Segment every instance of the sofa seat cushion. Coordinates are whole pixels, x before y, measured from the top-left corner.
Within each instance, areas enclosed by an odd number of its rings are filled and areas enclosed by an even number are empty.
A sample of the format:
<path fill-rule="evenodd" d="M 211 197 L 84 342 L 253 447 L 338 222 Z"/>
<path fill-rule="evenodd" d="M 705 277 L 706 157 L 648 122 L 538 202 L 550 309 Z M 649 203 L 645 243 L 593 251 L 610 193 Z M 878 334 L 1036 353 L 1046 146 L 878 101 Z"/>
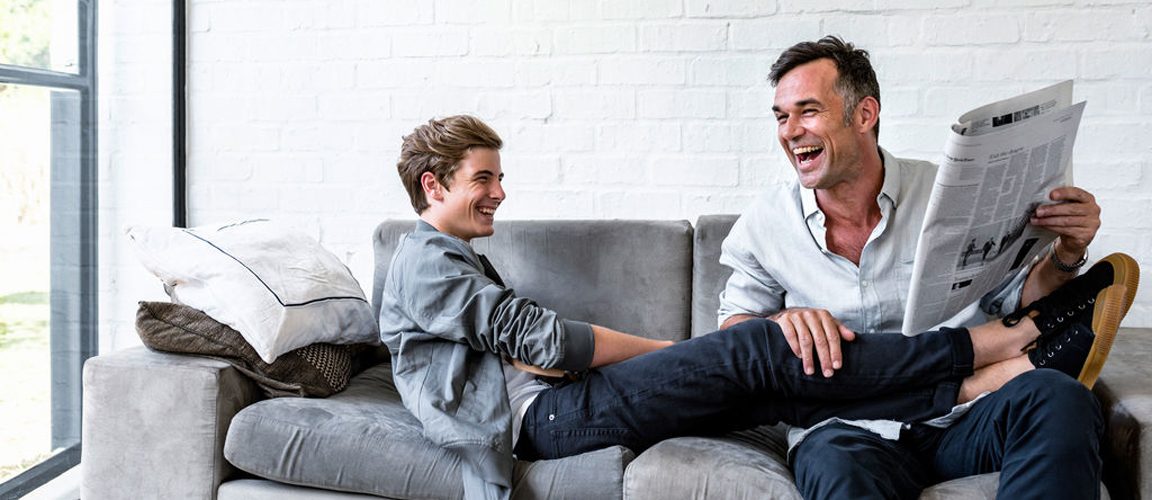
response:
<path fill-rule="evenodd" d="M 383 497 L 353 493 L 340 492 L 329 490 L 290 485 L 262 479 L 238 479 L 221 484 L 216 496 L 216 500 L 282 500 L 286 499 L 299 500 L 376 500 Z"/>
<path fill-rule="evenodd" d="M 774 427 L 765 427 L 718 437 L 683 437 L 666 440 L 657 444 L 640 455 L 629 465 L 625 475 L 625 497 L 631 500 L 682 498 L 715 499 L 760 499 L 764 498 L 798 500 L 802 499 L 793 482 L 793 477 L 785 462 L 783 455 L 786 450 L 782 431 Z"/>
<path fill-rule="evenodd" d="M 424 439 L 420 424 L 404 407 L 392 381 L 390 364 L 383 364 L 369 369 L 352 379 L 344 391 L 326 399 L 280 398 L 263 401 L 248 407 L 234 417 L 224 447 L 225 458 L 238 468 L 264 478 L 289 484 L 394 498 L 460 498 L 463 494 L 459 457 Z M 514 480 L 514 498 L 620 498 L 623 485 L 623 470 L 634 456 L 626 448 L 614 447 L 564 459 L 517 464 Z"/>
<path fill-rule="evenodd" d="M 764 498 L 801 500 L 802 496 L 796 488 L 785 458 L 787 449 L 786 438 L 782 427 L 765 426 L 755 429 L 734 433 L 721 437 L 685 437 L 666 440 L 645 451 L 628 466 L 625 476 L 625 497 L 630 500 L 681 498 L 712 499 L 755 499 Z M 996 472 L 955 479 L 931 486 L 922 492 L 919 500 L 995 500 L 1000 473 Z M 1101 499 L 1110 499 L 1107 490 L 1101 485 Z"/>
<path fill-rule="evenodd" d="M 924 490 L 920 496 L 920 500 L 993 500 L 997 498 L 997 491 L 999 483 L 1000 473 L 994 472 L 955 479 L 939 483 Z M 1110 496 L 1105 486 L 1101 484 L 1099 500 L 1109 500 Z"/>

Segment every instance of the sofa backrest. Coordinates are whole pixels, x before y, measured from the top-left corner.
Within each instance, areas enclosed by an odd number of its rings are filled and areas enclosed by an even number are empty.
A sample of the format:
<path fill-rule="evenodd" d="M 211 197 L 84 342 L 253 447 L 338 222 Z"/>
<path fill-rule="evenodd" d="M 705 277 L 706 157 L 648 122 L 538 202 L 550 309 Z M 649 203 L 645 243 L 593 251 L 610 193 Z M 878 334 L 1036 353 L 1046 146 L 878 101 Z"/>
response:
<path fill-rule="evenodd" d="M 719 305 L 719 296 L 732 272 L 730 268 L 719 264 L 722 242 L 726 237 L 737 219 L 737 215 L 702 215 L 697 221 L 694 233 L 693 258 L 692 321 L 692 336 L 696 337 L 715 331 L 717 327 L 717 312 Z"/>
<path fill-rule="evenodd" d="M 679 340 L 688 338 L 691 330 L 693 251 L 693 229 L 687 221 L 595 220 L 567 221 L 559 220 L 497 221 L 494 236 L 473 240 L 473 248 L 487 256 L 505 281 L 519 296 L 530 298 L 567 318 L 586 321 L 622 331 L 653 338 Z M 375 264 L 372 303 L 378 315 L 383 283 L 392 255 L 402 235 L 414 229 L 415 221 L 386 221 L 378 226 L 374 236 Z"/>

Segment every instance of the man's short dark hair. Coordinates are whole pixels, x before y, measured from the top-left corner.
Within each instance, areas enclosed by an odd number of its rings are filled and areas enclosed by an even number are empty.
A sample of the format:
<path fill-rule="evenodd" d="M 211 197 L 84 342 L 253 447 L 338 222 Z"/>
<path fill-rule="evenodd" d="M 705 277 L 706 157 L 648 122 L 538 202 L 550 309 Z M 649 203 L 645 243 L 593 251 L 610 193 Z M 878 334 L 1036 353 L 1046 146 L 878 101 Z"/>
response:
<path fill-rule="evenodd" d="M 502 141 L 496 132 L 479 119 L 465 114 L 439 119 L 434 119 L 416 128 L 411 134 L 404 136 L 397 168 L 400 177 L 409 195 L 412 206 L 419 215 L 429 206 L 420 181 L 423 173 L 430 172 L 434 174 L 438 182 L 446 188 L 450 188 L 451 178 L 459 167 L 459 163 L 472 148 L 487 148 L 498 150 L 502 147 Z"/>
<path fill-rule="evenodd" d="M 850 122 L 855 109 L 864 98 L 870 96 L 880 102 L 879 85 L 866 50 L 860 49 L 836 36 L 829 35 L 814 42 L 801 42 L 785 50 L 771 67 L 769 79 L 774 87 L 790 71 L 801 65 L 821 59 L 831 59 L 839 72 L 835 88 L 844 101 L 844 118 L 846 123 Z M 878 138 L 879 120 L 873 132 Z"/>

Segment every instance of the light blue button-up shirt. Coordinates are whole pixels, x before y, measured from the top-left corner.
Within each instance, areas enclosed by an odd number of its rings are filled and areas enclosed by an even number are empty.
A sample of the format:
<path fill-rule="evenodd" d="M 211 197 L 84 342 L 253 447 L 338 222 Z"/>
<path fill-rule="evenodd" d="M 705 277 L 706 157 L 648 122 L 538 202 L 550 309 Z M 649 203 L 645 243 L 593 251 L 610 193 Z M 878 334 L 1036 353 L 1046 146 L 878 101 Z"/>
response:
<path fill-rule="evenodd" d="M 788 308 L 806 307 L 826 309 L 843 324 L 857 333 L 897 333 L 901 331 L 917 244 L 937 168 L 929 162 L 896 158 L 881 148 L 885 171 L 883 185 L 877 199 L 882 217 L 869 237 L 861 253 L 859 266 L 827 249 L 825 216 L 816 202 L 814 191 L 800 187 L 798 180 L 768 188 L 737 221 L 723 243 L 720 263 L 734 270 L 719 298 L 718 325 L 734 315 L 745 314 L 766 317 Z M 941 325 L 964 327 L 985 323 L 993 317 L 1002 316 L 1018 307 L 1028 266 L 995 290 Z M 898 437 L 902 423 L 883 421 L 854 422 L 892 440 Z M 950 414 L 953 418 L 964 410 Z"/>

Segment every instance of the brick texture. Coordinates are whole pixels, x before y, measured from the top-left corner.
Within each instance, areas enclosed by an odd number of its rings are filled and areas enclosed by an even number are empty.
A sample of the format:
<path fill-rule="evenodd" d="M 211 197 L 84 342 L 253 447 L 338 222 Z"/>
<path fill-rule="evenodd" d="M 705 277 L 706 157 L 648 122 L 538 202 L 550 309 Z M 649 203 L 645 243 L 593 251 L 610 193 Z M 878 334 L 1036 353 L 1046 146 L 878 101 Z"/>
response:
<path fill-rule="evenodd" d="M 695 218 L 702 214 L 739 211 L 767 184 L 790 180 L 792 173 L 776 143 L 767 71 L 781 49 L 833 32 L 871 51 L 883 90 L 882 144 L 894 153 L 938 161 L 948 125 L 961 112 L 989 101 L 1070 78 L 1076 80 L 1077 98 L 1089 100 L 1075 149 L 1076 180 L 1097 195 L 1105 211 L 1098 252 L 1128 250 L 1144 265 L 1152 265 L 1152 228 L 1144 215 L 1152 204 L 1152 8 L 1144 0 L 977 0 L 862 2 L 847 0 L 659 0 L 647 3 L 600 0 L 441 0 L 422 2 L 337 1 L 193 0 L 189 3 L 189 97 L 190 223 L 259 216 L 293 219 L 345 260 L 367 288 L 372 273 L 368 232 L 376 220 L 414 216 L 394 171 L 401 136 L 433 116 L 471 112 L 489 121 L 504 136 L 509 198 L 501 212 L 505 218 Z M 170 220 L 170 58 L 168 34 L 170 3 L 164 0 L 112 0 L 101 4 L 100 44 L 102 256 L 102 348 L 133 344 L 131 303 L 160 293 L 141 272 L 120 234 L 131 224 L 167 224 Z M 1152 327 L 1152 294 L 1142 292 L 1125 326 Z"/>

